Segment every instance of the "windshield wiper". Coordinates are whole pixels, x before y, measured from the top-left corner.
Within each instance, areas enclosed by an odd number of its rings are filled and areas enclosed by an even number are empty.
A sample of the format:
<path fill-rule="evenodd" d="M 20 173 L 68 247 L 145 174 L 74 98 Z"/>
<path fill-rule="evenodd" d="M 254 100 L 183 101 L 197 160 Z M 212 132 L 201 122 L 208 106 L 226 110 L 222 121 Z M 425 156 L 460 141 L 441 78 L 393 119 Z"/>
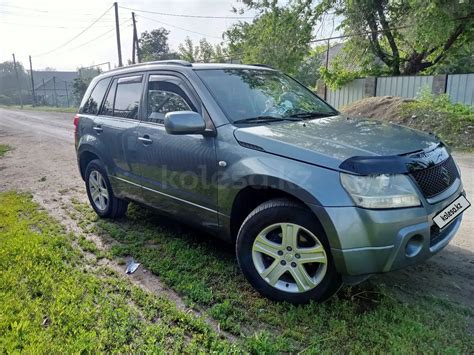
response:
<path fill-rule="evenodd" d="M 302 118 L 300 119 L 309 118 L 320 118 L 333 116 L 339 114 L 336 112 L 327 113 L 317 112 L 301 112 L 299 113 L 293 114 L 288 117 L 293 118 Z"/>
<path fill-rule="evenodd" d="M 283 121 L 284 119 L 279 117 L 271 116 L 255 116 L 257 117 L 252 117 L 248 118 L 240 119 L 233 121 L 234 124 L 245 123 L 243 124 L 262 123 L 266 123 L 270 122 Z"/>
<path fill-rule="evenodd" d="M 240 119 L 232 122 L 235 124 L 242 124 L 263 123 L 276 122 L 287 121 L 301 121 L 302 119 L 298 117 L 291 117 L 293 116 L 287 117 L 286 117 L 264 116 L 257 116 L 255 117 Z"/>

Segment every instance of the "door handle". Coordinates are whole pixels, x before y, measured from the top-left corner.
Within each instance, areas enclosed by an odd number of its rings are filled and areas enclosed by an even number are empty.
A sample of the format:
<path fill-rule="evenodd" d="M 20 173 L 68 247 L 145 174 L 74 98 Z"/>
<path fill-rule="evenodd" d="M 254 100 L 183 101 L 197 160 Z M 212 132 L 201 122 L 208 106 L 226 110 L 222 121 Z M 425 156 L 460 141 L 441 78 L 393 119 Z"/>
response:
<path fill-rule="evenodd" d="M 94 126 L 93 129 L 98 133 L 104 132 L 103 131 L 103 130 L 101 126 L 99 124 L 98 126 Z"/>
<path fill-rule="evenodd" d="M 138 140 L 142 142 L 144 145 L 148 145 L 152 143 L 153 142 L 148 135 L 144 135 L 143 137 L 138 137 Z"/>

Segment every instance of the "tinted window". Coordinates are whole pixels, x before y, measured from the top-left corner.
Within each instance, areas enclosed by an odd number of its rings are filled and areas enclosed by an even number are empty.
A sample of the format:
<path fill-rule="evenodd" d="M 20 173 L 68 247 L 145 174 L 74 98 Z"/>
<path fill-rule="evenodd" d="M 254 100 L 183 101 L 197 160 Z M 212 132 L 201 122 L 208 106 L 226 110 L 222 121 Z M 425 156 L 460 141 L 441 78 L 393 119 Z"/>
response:
<path fill-rule="evenodd" d="M 129 78 L 121 78 L 118 80 L 115 98 L 114 103 L 114 108 L 113 115 L 115 116 L 133 119 L 138 119 L 138 112 L 140 101 L 142 89 L 141 76 L 137 77 Z"/>
<path fill-rule="evenodd" d="M 147 101 L 147 116 L 149 121 L 160 123 L 164 123 L 165 114 L 169 112 L 182 111 L 197 111 L 191 101 L 182 89 L 177 85 L 173 83 L 164 81 L 150 81 L 148 86 Z"/>
<path fill-rule="evenodd" d="M 97 114 L 102 101 L 108 86 L 111 79 L 107 78 L 108 79 L 103 79 L 98 82 L 92 91 L 91 95 L 83 105 L 81 113 L 92 114 Z"/>
<path fill-rule="evenodd" d="M 276 71 L 251 69 L 220 69 L 218 70 L 196 70 L 197 75 L 202 79 L 217 102 L 230 120 L 235 121 L 241 119 L 252 118 L 262 116 L 279 119 L 285 118 L 295 115 L 303 115 L 311 113 L 327 114 L 328 115 L 335 114 L 334 110 L 305 87 L 289 77 Z"/>
<path fill-rule="evenodd" d="M 101 111 L 100 114 L 103 115 L 113 116 L 113 111 L 115 96 L 117 83 L 117 79 L 116 78 L 113 82 L 108 94 L 104 103 Z"/>

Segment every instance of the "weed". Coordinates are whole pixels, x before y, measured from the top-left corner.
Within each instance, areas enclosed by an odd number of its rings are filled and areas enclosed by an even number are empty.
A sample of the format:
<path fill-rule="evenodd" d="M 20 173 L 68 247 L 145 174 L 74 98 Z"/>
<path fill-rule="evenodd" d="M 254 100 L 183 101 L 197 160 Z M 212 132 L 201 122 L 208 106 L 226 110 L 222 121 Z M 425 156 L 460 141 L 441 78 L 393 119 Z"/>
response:
<path fill-rule="evenodd" d="M 64 229 L 36 205 L 27 194 L 0 193 L 0 353 L 24 352 L 29 353 L 144 353 L 163 352 L 168 353 L 235 352 L 237 348 L 221 338 L 201 319 L 190 313 L 181 311 L 168 299 L 149 294 L 125 281 L 112 270 L 105 268 L 88 268 L 79 250 L 72 247 L 71 235 L 65 233 Z M 81 245 L 93 248 L 83 239 L 79 238 Z"/>
<path fill-rule="evenodd" d="M 9 145 L 1 144 L 0 145 L 0 158 L 4 156 L 7 152 L 11 150 L 11 147 Z"/>
<path fill-rule="evenodd" d="M 209 315 L 218 322 L 221 328 L 239 337 L 248 351 L 273 353 L 305 351 L 309 353 L 330 352 L 387 352 L 412 353 L 422 349 L 429 352 L 472 352 L 474 347 L 472 338 L 467 331 L 467 317 L 472 316 L 472 312 L 463 308 L 447 307 L 443 302 L 436 302 L 421 295 L 415 297 L 409 305 L 395 298 L 390 289 L 368 282 L 358 287 L 345 289 L 335 297 L 323 304 L 312 303 L 300 306 L 272 302 L 258 295 L 249 285 L 238 270 L 232 246 L 218 241 L 200 232 L 185 228 L 178 223 L 131 203 L 127 218 L 119 221 L 101 220 L 94 221 L 89 215 L 90 207 L 75 205 L 76 210 L 85 211 L 86 219 L 100 233 L 113 238 L 117 243 L 111 248 L 111 255 L 120 258 L 131 256 L 160 278 L 163 282 L 183 297 L 188 304 Z"/>

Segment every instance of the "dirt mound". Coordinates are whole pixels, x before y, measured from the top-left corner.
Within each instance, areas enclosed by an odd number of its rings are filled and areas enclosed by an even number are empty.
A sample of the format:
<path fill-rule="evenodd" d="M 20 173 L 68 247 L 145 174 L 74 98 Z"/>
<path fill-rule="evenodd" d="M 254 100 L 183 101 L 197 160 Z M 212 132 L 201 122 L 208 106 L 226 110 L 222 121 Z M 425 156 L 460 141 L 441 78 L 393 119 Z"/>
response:
<path fill-rule="evenodd" d="M 415 101 L 412 99 L 390 96 L 381 96 L 379 97 L 370 97 L 362 99 L 342 108 L 341 111 L 345 114 L 355 117 L 359 116 L 368 118 L 379 119 L 396 123 L 402 123 L 405 121 L 401 112 L 401 108 L 403 104 Z"/>

